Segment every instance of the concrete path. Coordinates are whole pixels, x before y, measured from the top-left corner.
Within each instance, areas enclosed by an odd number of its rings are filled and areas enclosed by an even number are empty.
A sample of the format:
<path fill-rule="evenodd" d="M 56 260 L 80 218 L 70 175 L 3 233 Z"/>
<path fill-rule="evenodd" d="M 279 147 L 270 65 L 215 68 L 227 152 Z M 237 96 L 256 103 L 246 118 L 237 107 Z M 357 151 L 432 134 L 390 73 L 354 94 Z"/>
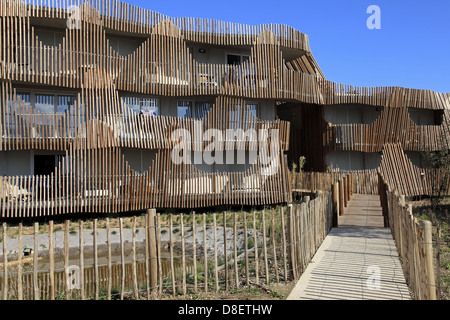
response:
<path fill-rule="evenodd" d="M 343 216 L 339 218 L 339 228 L 332 229 L 320 247 L 287 299 L 292 300 L 319 299 L 334 300 L 401 300 L 410 299 L 410 294 L 406 284 L 393 238 L 389 228 L 383 228 L 383 219 L 380 205 L 379 196 L 371 196 L 355 194 L 346 209 Z"/>

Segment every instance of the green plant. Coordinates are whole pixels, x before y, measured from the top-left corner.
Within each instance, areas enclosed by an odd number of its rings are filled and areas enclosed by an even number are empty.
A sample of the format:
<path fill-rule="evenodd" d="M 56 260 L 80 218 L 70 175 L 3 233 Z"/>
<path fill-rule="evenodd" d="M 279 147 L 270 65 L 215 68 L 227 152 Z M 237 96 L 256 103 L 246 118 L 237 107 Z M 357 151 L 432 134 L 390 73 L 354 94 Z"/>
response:
<path fill-rule="evenodd" d="M 326 171 L 328 173 L 329 173 L 333 172 L 335 168 L 334 167 L 334 163 L 332 162 L 331 161 L 330 165 L 327 166 Z"/>
<path fill-rule="evenodd" d="M 251 236 L 249 239 L 248 237 L 247 245 L 247 249 L 250 249 L 254 247 L 254 240 Z"/>
<path fill-rule="evenodd" d="M 272 297 L 277 298 L 284 298 L 284 295 L 274 290 L 271 290 L 268 292 Z"/>

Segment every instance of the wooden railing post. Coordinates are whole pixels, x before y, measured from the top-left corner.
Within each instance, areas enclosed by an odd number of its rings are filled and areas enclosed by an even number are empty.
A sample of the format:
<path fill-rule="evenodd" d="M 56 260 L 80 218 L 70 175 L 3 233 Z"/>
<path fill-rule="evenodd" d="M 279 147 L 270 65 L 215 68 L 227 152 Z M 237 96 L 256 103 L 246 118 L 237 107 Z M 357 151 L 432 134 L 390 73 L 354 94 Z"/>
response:
<path fill-rule="evenodd" d="M 436 298 L 437 300 L 441 300 L 441 288 L 440 281 L 441 277 L 440 268 L 441 263 L 440 262 L 440 251 L 441 231 L 441 227 L 437 227 L 436 236 L 436 263 L 437 269 L 436 267 L 437 275 L 437 279 L 436 294 Z"/>
<path fill-rule="evenodd" d="M 425 261 L 426 271 L 426 276 L 427 286 L 426 284 L 427 292 L 427 300 L 436 300 L 436 289 L 434 268 L 433 259 L 432 232 L 432 223 L 429 221 L 421 221 L 421 225 L 424 231 L 423 244 Z"/>
<path fill-rule="evenodd" d="M 147 209 L 148 229 L 149 248 L 150 268 L 150 288 L 153 295 L 155 295 L 157 291 L 158 287 L 158 277 L 157 254 L 157 246 L 156 235 L 157 233 L 155 221 L 156 211 L 155 209 Z"/>
<path fill-rule="evenodd" d="M 353 189 L 354 183 L 354 175 L 352 172 L 350 175 L 350 198 L 352 197 L 354 193 Z"/>
<path fill-rule="evenodd" d="M 288 250 L 290 265 L 290 274 L 291 278 L 296 279 L 296 273 L 295 246 L 294 227 L 293 214 L 293 210 L 294 208 L 292 204 L 288 204 L 287 211 L 287 227 L 289 246 L 289 252 Z"/>
<path fill-rule="evenodd" d="M 350 199 L 350 191 L 349 184 L 350 186 L 349 177 L 351 176 L 347 175 L 346 174 L 345 181 L 345 187 L 344 185 L 345 191 L 345 207 L 347 207 Z"/>
<path fill-rule="evenodd" d="M 8 298 L 8 270 L 7 249 L 7 226 L 6 222 L 2 222 L 2 226 L 3 252 L 3 281 L 2 296 L 2 300 L 7 300 Z"/>
<path fill-rule="evenodd" d="M 39 223 L 35 221 L 34 226 L 34 241 L 33 262 L 33 296 L 34 300 L 40 300 L 40 293 L 38 279 L 38 249 L 39 251 L 38 243 L 38 239 Z M 65 274 L 67 274 L 66 267 L 65 269 Z M 67 281 L 64 282 L 67 283 Z"/>
<path fill-rule="evenodd" d="M 49 238 L 49 290 L 50 300 L 55 300 L 55 277 L 54 279 L 55 273 L 54 248 L 54 236 L 53 234 L 54 230 L 53 226 L 53 221 L 49 221 L 49 232 L 48 230 Z"/>
<path fill-rule="evenodd" d="M 344 215 L 344 188 L 343 179 L 340 179 L 338 183 L 339 183 L 339 192 L 338 190 L 339 196 L 339 214 L 340 216 Z"/>
<path fill-rule="evenodd" d="M 332 208 L 332 227 L 338 227 L 338 213 L 339 215 L 338 200 L 339 195 L 338 192 L 338 184 L 336 183 L 335 182 L 332 186 L 332 201 L 333 199 Z"/>

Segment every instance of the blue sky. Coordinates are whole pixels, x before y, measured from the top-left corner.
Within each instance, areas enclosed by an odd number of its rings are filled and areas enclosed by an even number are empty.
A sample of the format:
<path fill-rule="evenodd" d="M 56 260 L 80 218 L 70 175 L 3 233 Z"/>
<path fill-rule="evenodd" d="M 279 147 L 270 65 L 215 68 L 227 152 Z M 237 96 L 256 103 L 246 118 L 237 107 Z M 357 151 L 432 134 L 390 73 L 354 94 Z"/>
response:
<path fill-rule="evenodd" d="M 194 17 L 215 19 L 252 25 L 268 23 L 279 23 L 288 25 L 308 35 L 312 52 L 318 63 L 328 80 L 358 86 L 398 86 L 417 89 L 428 89 L 440 92 L 450 92 L 450 0 L 339 0 L 312 0 L 247 1 L 229 0 L 225 1 L 185 0 L 148 1 L 124 0 L 126 2 L 173 17 Z M 369 30 L 365 24 L 370 15 L 365 12 L 370 5 L 378 5 L 381 11 L 381 30 Z"/>

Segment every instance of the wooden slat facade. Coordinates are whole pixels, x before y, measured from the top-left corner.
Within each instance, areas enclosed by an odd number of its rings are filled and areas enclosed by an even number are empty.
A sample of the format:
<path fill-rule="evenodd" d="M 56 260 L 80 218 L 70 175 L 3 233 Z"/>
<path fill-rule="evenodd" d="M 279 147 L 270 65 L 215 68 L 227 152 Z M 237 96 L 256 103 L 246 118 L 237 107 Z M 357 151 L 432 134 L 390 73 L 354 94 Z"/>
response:
<path fill-rule="evenodd" d="M 184 208 L 223 205 L 260 205 L 289 202 L 292 198 L 290 175 L 285 154 L 292 150 L 295 157 L 308 152 L 316 170 L 325 170 L 325 152 L 332 150 L 350 150 L 368 152 L 387 152 L 385 158 L 392 159 L 395 168 L 402 158 L 391 156 L 391 143 L 401 150 L 432 151 L 449 147 L 450 94 L 396 87 L 363 88 L 327 81 L 310 51 L 308 36 L 288 26 L 271 24 L 251 26 L 206 19 L 169 17 L 115 0 L 96 1 L 10 0 L 0 3 L 0 151 L 27 150 L 61 151 L 65 156 L 50 176 L 6 176 L 1 178 L 1 217 L 28 217 L 81 212 L 120 212 L 150 208 L 177 207 Z M 203 151 L 206 144 L 194 134 L 196 130 L 225 129 L 279 130 L 279 170 L 272 176 L 261 175 L 263 164 L 259 161 L 244 172 L 204 172 L 189 164 L 175 165 L 169 158 L 175 144 L 170 135 L 177 129 L 187 129 L 192 138 L 188 143 L 189 151 Z M 135 113 L 120 100 L 122 92 L 138 95 L 187 98 L 208 97 L 213 101 L 210 111 L 200 119 L 189 119 L 166 116 L 144 116 Z M 246 106 L 246 102 L 259 100 L 307 104 L 315 127 L 301 131 L 291 130 L 289 121 L 259 119 Z M 348 125 L 332 126 L 323 121 L 323 105 L 356 104 L 383 107 L 382 115 L 371 125 Z M 75 106 L 67 113 L 42 113 L 21 98 L 20 91 L 27 87 L 72 91 L 76 98 Z M 200 63 L 193 58 L 192 44 L 229 47 L 250 48 L 249 60 L 238 65 Z M 142 174 L 135 172 L 124 159 L 123 148 L 157 150 L 157 155 L 146 172 Z M 408 118 L 407 108 L 443 110 L 443 124 L 438 126 L 417 126 Z M 35 29 L 43 20 L 65 28 L 61 43 L 55 46 L 44 45 Z M 122 56 L 112 48 L 108 36 L 111 32 L 126 37 L 140 38 L 141 43 L 134 52 Z M 356 176 L 363 191 L 375 192 L 374 172 Z M 224 149 L 255 151 L 255 145 L 248 143 L 230 146 L 225 140 Z M 431 192 L 428 186 L 415 187 L 412 180 L 405 189 L 408 193 Z M 287 49 L 297 52 L 300 57 L 286 62 Z M 387 160 L 378 169 L 389 179 Z M 406 162 L 404 169 L 410 173 L 417 171 Z"/>

